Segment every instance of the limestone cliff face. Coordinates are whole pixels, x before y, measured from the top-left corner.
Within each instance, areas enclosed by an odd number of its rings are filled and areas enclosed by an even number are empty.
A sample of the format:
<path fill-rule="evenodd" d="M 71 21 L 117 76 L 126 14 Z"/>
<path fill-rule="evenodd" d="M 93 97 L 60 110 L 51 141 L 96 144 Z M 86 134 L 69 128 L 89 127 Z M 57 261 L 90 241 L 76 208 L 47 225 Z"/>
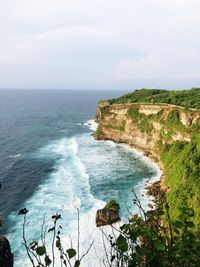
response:
<path fill-rule="evenodd" d="M 170 105 L 158 104 L 116 104 L 110 105 L 109 102 L 104 101 L 100 101 L 97 108 L 96 115 L 96 119 L 99 125 L 95 134 L 95 138 L 101 140 L 112 140 L 121 143 L 125 143 L 151 154 L 160 161 L 158 149 L 160 141 L 163 144 L 171 143 L 177 140 L 184 141 L 190 141 L 192 128 L 194 124 L 199 123 L 200 117 L 199 111 L 193 110 L 186 110 L 180 107 Z"/>

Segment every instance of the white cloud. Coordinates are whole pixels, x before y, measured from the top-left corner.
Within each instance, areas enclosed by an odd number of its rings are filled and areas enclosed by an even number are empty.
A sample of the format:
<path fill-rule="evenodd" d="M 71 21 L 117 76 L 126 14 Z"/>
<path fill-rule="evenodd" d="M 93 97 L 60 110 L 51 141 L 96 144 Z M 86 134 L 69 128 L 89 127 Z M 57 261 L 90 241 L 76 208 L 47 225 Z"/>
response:
<path fill-rule="evenodd" d="M 168 86 L 175 87 L 186 86 L 198 86 L 200 71 L 199 65 L 200 59 L 200 54 L 198 49 L 180 48 L 182 49 L 171 49 L 165 50 L 161 52 L 157 52 L 147 55 L 136 60 L 131 61 L 127 59 L 120 61 L 116 68 L 116 78 L 119 80 L 129 81 L 133 83 L 144 80 L 146 82 L 148 82 L 149 86 L 152 84 L 162 84 L 163 82 L 163 87 Z"/>
<path fill-rule="evenodd" d="M 5 1 L 1 0 L 0 22 L 0 87 L 51 87 L 74 88 L 125 87 L 147 87 L 155 83 L 163 87 L 174 87 L 198 85 L 198 79 L 200 82 L 200 68 L 198 63 L 200 59 L 200 38 L 199 34 L 200 20 L 200 2 L 196 0 L 122 0 L 78 0 L 74 1 L 64 0 L 9 0 Z"/>

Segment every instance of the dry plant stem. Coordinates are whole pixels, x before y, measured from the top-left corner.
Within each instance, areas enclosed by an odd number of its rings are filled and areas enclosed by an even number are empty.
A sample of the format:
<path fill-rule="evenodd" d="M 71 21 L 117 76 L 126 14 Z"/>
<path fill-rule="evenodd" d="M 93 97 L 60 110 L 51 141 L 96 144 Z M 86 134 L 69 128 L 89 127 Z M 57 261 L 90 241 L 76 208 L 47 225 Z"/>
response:
<path fill-rule="evenodd" d="M 23 235 L 24 245 L 26 249 L 27 253 L 28 256 L 33 266 L 34 267 L 35 267 L 35 265 L 33 259 L 31 257 L 30 253 L 26 240 L 25 230 L 26 222 L 26 214 L 24 215 L 23 228 Z"/>
<path fill-rule="evenodd" d="M 63 267 L 62 256 L 61 258 L 62 254 L 62 250 L 60 250 L 60 259 L 61 267 Z"/>
<path fill-rule="evenodd" d="M 107 240 L 110 241 L 107 236 L 104 232 L 100 226 L 100 229 L 102 233 L 102 237 L 104 250 L 106 256 L 107 262 L 109 267 L 112 267 L 112 263 L 111 265 L 110 262 L 107 251 L 104 238 L 105 236 Z"/>
<path fill-rule="evenodd" d="M 44 227 L 46 222 L 45 217 L 45 215 L 44 215 L 41 229 L 41 241 L 43 246 L 45 247 L 45 242 L 47 227 L 45 230 Z M 45 258 L 47 256 L 47 252 L 45 250 Z M 45 267 L 47 267 L 47 265 L 45 262 Z"/>
<path fill-rule="evenodd" d="M 126 210 L 127 210 L 130 216 L 132 216 L 132 214 L 127 205 L 127 203 L 125 203 Z"/>
<path fill-rule="evenodd" d="M 90 245 L 86 252 L 84 253 L 80 259 L 80 261 L 88 254 L 90 250 L 94 243 L 94 240 Z"/>
<path fill-rule="evenodd" d="M 52 258 L 53 256 L 52 262 L 52 266 L 54 267 L 55 265 L 55 254 L 54 249 L 56 234 L 56 227 L 57 219 L 55 219 L 54 222 L 53 236 L 52 245 Z"/>
<path fill-rule="evenodd" d="M 63 256 L 64 255 L 65 256 L 70 267 L 72 267 L 71 262 L 70 264 L 70 260 L 67 254 L 65 253 L 63 248 L 61 248 Z"/>
<path fill-rule="evenodd" d="M 132 191 L 133 193 L 136 201 L 133 203 L 136 204 L 139 209 L 140 214 L 143 219 L 144 217 L 145 222 L 146 220 L 146 215 L 145 211 L 142 206 L 141 203 L 136 194 L 133 189 Z"/>
<path fill-rule="evenodd" d="M 77 221 L 78 219 L 77 232 L 77 237 L 78 241 L 77 246 L 77 251 L 78 261 L 80 258 L 80 215 L 79 208 L 75 207 L 77 210 L 78 217 Z"/>

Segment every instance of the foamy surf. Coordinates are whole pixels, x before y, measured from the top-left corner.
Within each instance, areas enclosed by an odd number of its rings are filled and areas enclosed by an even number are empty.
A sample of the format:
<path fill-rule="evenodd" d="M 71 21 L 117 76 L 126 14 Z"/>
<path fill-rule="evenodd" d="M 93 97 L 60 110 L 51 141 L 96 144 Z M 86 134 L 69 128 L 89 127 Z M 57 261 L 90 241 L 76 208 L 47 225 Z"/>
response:
<path fill-rule="evenodd" d="M 89 133 L 67 138 L 63 138 L 49 143 L 31 155 L 28 159 L 46 160 L 50 160 L 54 162 L 52 172 L 38 187 L 33 196 L 23 204 L 30 212 L 29 216 L 30 220 L 27 226 L 27 232 L 29 241 L 37 239 L 40 234 L 40 228 L 44 214 L 49 217 L 56 212 L 62 214 L 62 219 L 60 223 L 63 228 L 62 238 L 66 246 L 70 246 L 70 236 L 75 244 L 77 237 L 77 211 L 75 207 L 80 209 L 80 240 L 81 253 L 85 252 L 93 240 L 94 243 L 88 256 L 84 258 L 81 266 L 85 267 L 104 266 L 103 260 L 106 260 L 101 229 L 96 227 L 95 220 L 96 211 L 104 207 L 105 202 L 113 198 L 119 201 L 120 205 L 126 202 L 132 207 L 132 201 L 131 188 L 134 188 L 138 194 L 142 194 L 142 189 L 148 178 L 141 178 L 139 182 L 134 181 L 134 175 L 140 175 L 140 167 L 144 165 L 154 171 L 155 175 L 149 174 L 149 179 L 154 179 L 157 174 L 156 170 L 152 166 L 152 162 L 142 156 L 135 153 L 126 146 L 116 144 L 110 141 L 95 141 Z M 23 260 L 25 252 L 22 248 L 20 239 L 22 226 L 22 220 L 15 213 L 10 214 L 9 219 L 14 225 L 10 231 L 9 236 L 16 258 L 15 267 L 27 267 L 31 264 Z M 110 227 L 103 227 L 103 230 L 107 235 L 112 234 Z M 121 205 L 122 217 L 126 217 L 125 209 Z M 92 123 L 86 125 L 91 128 Z M 142 170 L 141 175 L 146 174 Z M 149 203 L 145 199 L 143 203 Z M 134 161 L 137 160 L 137 164 L 135 165 Z M 136 208 L 133 212 L 137 212 Z"/>
<path fill-rule="evenodd" d="M 17 155 L 12 155 L 8 157 L 10 158 L 17 158 L 21 156 L 21 154 L 15 154 Z"/>
<path fill-rule="evenodd" d="M 91 266 L 101 266 L 96 254 L 95 251 L 99 251 L 99 243 L 101 239 L 101 232 L 96 228 L 95 221 L 95 214 L 97 210 L 105 205 L 105 202 L 94 198 L 90 191 L 89 178 L 85 166 L 77 155 L 78 149 L 78 144 L 75 138 L 68 139 L 66 138 L 51 143 L 32 155 L 33 158 L 46 159 L 51 158 L 55 158 L 54 172 L 50 174 L 49 178 L 44 181 L 38 188 L 34 195 L 23 204 L 29 211 L 29 221 L 26 227 L 27 237 L 29 241 L 37 239 L 40 237 L 40 226 L 41 226 L 44 214 L 49 217 L 56 213 L 62 214 L 62 219 L 61 223 L 63 228 L 63 233 L 62 238 L 70 248 L 69 237 L 71 237 L 74 243 L 76 243 L 77 233 L 77 211 L 75 207 L 78 207 L 80 211 L 80 226 L 81 240 L 80 244 L 81 254 L 85 253 L 91 242 L 94 241 L 94 244 L 91 250 L 89 260 L 85 259 L 81 266 L 87 267 Z M 9 217 L 10 222 L 15 222 L 9 237 L 15 254 L 17 254 L 15 260 L 15 266 L 26 267 L 30 266 L 29 260 L 23 260 L 23 264 L 21 259 L 24 258 L 25 252 L 21 245 L 21 241 L 19 237 L 22 236 L 22 222 L 20 217 L 17 217 L 16 213 L 12 213 Z M 51 240 L 47 238 L 47 245 Z M 100 258 L 103 259 L 103 253 Z M 59 254 L 57 259 L 59 263 Z"/>
<path fill-rule="evenodd" d="M 97 127 L 98 127 L 98 123 L 91 119 L 92 120 L 88 120 L 87 123 L 88 127 L 89 125 L 90 130 L 95 131 L 96 131 Z"/>
<path fill-rule="evenodd" d="M 135 187 L 134 189 L 138 197 L 141 202 L 143 209 L 146 211 L 150 209 L 148 205 L 148 204 L 155 205 L 153 200 L 155 199 L 151 196 L 147 195 L 147 187 L 153 184 L 154 182 L 159 181 L 163 173 L 163 171 L 161 170 L 159 165 L 151 160 L 151 159 L 143 154 L 143 152 L 137 150 L 125 144 L 118 144 L 123 147 L 130 151 L 140 159 L 142 163 L 144 163 L 155 171 L 155 175 L 151 177 L 146 179 L 142 179 Z"/>
<path fill-rule="evenodd" d="M 95 120 L 91 119 L 86 122 L 81 123 L 77 123 L 77 125 L 85 126 L 89 128 L 90 130 L 95 131 L 97 129 L 98 125 L 97 121 L 96 123 Z"/>

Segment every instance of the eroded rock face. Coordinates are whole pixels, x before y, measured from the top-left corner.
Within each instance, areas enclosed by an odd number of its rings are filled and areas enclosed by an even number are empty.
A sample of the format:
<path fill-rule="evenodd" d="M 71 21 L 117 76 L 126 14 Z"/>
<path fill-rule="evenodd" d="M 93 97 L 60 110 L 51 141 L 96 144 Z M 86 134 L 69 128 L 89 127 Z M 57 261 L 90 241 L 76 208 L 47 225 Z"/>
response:
<path fill-rule="evenodd" d="M 96 226 L 98 227 L 106 225 L 110 225 L 115 222 L 120 221 L 119 212 L 117 210 L 110 208 L 111 209 L 105 208 L 98 210 L 96 216 Z"/>
<path fill-rule="evenodd" d="M 150 154 L 160 162 L 160 154 L 157 148 L 160 141 L 163 144 L 169 144 L 175 141 L 191 141 L 191 133 L 186 131 L 189 126 L 197 122 L 200 117 L 199 111 L 190 110 L 186 110 L 180 107 L 166 104 L 161 105 L 159 104 L 142 104 L 138 103 L 116 104 L 111 105 L 107 102 L 104 101 L 99 103 L 96 114 L 96 119 L 99 125 L 95 134 L 94 135 L 95 139 L 100 140 L 111 140 L 115 142 L 128 144 Z M 164 124 L 172 111 L 178 111 L 180 123 L 186 130 L 182 131 L 177 128 L 173 129 Z M 135 121 L 128 114 L 130 108 L 137 109 L 139 116 L 146 116 L 146 122 L 141 125 L 139 119 Z M 152 129 L 144 129 L 148 122 Z M 160 112 L 160 117 L 154 120 L 153 118 Z"/>
<path fill-rule="evenodd" d="M 0 237 L 0 266 L 3 267 L 13 267 L 13 254 L 11 252 L 9 241 L 4 237 Z"/>

